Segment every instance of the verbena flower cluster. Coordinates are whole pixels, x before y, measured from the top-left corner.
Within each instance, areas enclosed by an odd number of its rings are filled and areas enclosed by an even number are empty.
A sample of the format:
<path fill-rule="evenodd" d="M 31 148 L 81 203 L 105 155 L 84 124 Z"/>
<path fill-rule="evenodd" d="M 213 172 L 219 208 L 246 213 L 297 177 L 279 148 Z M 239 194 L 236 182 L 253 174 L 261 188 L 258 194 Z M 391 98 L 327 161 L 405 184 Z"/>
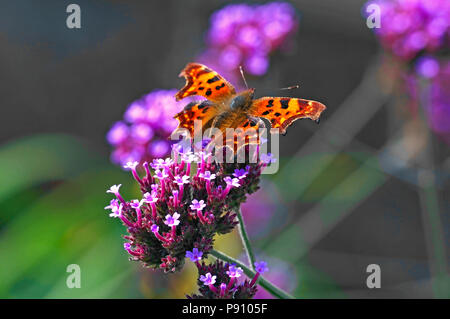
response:
<path fill-rule="evenodd" d="M 428 54 L 435 53 L 449 45 L 450 3 L 448 0 L 373 0 L 366 5 L 374 3 L 379 6 L 381 10 L 381 27 L 373 29 L 379 38 L 381 43 L 385 49 L 402 60 L 409 61 L 424 53 Z"/>
<path fill-rule="evenodd" d="M 141 198 L 126 201 L 120 193 L 120 185 L 114 185 L 107 192 L 115 195 L 106 209 L 111 211 L 110 216 L 119 218 L 127 228 L 128 235 L 124 237 L 127 241 L 124 246 L 133 260 L 140 261 L 147 267 L 160 268 L 167 272 L 174 272 L 180 270 L 184 264 L 186 252 L 196 249 L 205 257 L 212 248 L 215 234 L 229 234 L 237 223 L 235 211 L 248 195 L 257 190 L 261 172 L 272 160 L 270 155 L 261 156 L 262 160 L 254 164 L 226 163 L 214 163 L 212 154 L 204 151 L 194 152 L 183 152 L 175 145 L 173 149 L 173 158 L 155 159 L 149 164 L 145 161 L 142 166 L 146 176 L 140 176 L 137 161 L 126 163 L 125 168 L 130 169 L 134 178 L 139 185 L 142 194 Z"/>
<path fill-rule="evenodd" d="M 409 97 L 409 104 L 414 112 L 420 104 L 427 115 L 430 128 L 446 141 L 450 142 L 450 108 L 448 90 L 442 89 L 448 86 L 450 74 L 450 64 L 446 55 L 450 41 L 450 1 L 444 0 L 373 0 L 365 5 L 374 4 L 379 5 L 381 12 L 381 27 L 373 29 L 385 50 L 401 62 L 400 82 Z M 428 85 L 423 85 L 424 81 Z"/>
<path fill-rule="evenodd" d="M 286 44 L 288 38 L 297 30 L 299 19 L 292 5 L 285 2 L 271 2 L 261 5 L 237 4 L 230 4 L 212 14 L 210 21 L 210 28 L 207 32 L 206 37 L 207 48 L 199 59 L 213 66 L 220 65 L 219 71 L 226 73 L 230 71 L 236 71 L 241 64 L 245 71 L 253 75 L 259 76 L 265 74 L 269 65 L 269 55 Z"/>
<path fill-rule="evenodd" d="M 115 164 L 124 165 L 128 162 L 139 161 L 137 162 L 150 161 L 153 159 L 165 156 L 170 152 L 171 146 L 170 142 L 168 138 L 173 130 L 177 127 L 177 120 L 173 118 L 173 115 L 180 111 L 191 99 L 187 98 L 188 101 L 177 102 L 174 97 L 177 91 L 174 89 L 170 90 L 155 90 L 135 101 L 130 104 L 124 115 L 124 120 L 115 122 L 107 134 L 107 140 L 114 148 L 111 155 L 111 159 Z"/>
<path fill-rule="evenodd" d="M 256 283 L 260 275 L 268 270 L 267 265 L 264 261 L 255 262 L 256 275 L 250 280 L 245 279 L 241 281 L 240 278 L 243 277 L 243 269 L 233 264 L 225 263 L 217 259 L 213 264 L 207 265 L 203 262 L 200 264 L 199 260 L 195 258 L 189 258 L 196 263 L 199 275 L 197 283 L 199 287 L 199 294 L 187 295 L 188 299 L 250 299 L 257 293 L 257 287 Z"/>

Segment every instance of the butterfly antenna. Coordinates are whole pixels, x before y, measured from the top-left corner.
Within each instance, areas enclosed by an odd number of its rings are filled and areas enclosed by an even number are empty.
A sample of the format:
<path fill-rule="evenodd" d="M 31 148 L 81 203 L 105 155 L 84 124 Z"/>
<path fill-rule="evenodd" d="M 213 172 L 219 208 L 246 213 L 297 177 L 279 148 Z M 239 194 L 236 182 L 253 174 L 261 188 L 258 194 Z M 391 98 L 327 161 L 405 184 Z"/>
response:
<path fill-rule="evenodd" d="M 286 87 L 284 88 L 280 88 L 280 90 L 287 90 L 296 89 L 300 87 L 300 85 L 294 85 L 292 86 Z"/>
<path fill-rule="evenodd" d="M 247 89 L 248 89 L 248 85 L 245 78 L 242 66 L 239 66 L 239 69 L 243 80 Z"/>

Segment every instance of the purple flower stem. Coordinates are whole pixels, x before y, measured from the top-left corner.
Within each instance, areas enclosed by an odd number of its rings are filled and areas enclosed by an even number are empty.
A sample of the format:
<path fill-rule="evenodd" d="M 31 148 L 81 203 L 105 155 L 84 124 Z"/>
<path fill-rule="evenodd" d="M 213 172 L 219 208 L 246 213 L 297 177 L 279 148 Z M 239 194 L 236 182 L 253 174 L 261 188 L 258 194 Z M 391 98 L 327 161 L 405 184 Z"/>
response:
<path fill-rule="evenodd" d="M 132 174 L 136 181 L 142 186 L 144 186 L 144 183 L 143 182 L 137 173 L 137 172 L 134 168 L 132 171 Z"/>
<path fill-rule="evenodd" d="M 206 220 L 205 220 L 203 215 L 201 211 L 199 210 L 197 210 L 197 216 L 202 224 L 205 224 L 206 222 Z"/>
<path fill-rule="evenodd" d="M 142 214 L 140 208 L 138 208 L 136 209 L 137 217 L 137 221 L 134 226 L 137 227 L 141 227 L 142 225 Z"/>
<path fill-rule="evenodd" d="M 206 188 L 208 196 L 211 196 L 211 182 L 210 180 L 206 180 Z"/>
<path fill-rule="evenodd" d="M 184 189 L 184 184 L 180 184 L 182 185 L 179 185 L 179 190 L 178 199 L 181 203 L 182 201 Z"/>
<path fill-rule="evenodd" d="M 176 236 L 176 226 L 172 226 L 172 238 L 175 238 Z"/>
<path fill-rule="evenodd" d="M 217 288 L 213 285 L 209 285 L 210 290 L 217 294 L 218 292 Z"/>
<path fill-rule="evenodd" d="M 123 203 L 125 207 L 127 204 L 127 203 L 120 194 L 118 191 L 116 194 L 115 192 L 115 195 L 119 201 Z"/>
<path fill-rule="evenodd" d="M 228 284 L 226 290 L 227 288 L 227 291 L 231 289 L 233 286 L 235 279 L 233 276 L 230 280 L 230 282 Z"/>
<path fill-rule="evenodd" d="M 143 165 L 146 172 L 146 176 L 145 177 L 149 183 L 152 183 L 152 179 L 153 179 L 149 169 L 149 166 L 147 162 L 146 161 Z"/>
<path fill-rule="evenodd" d="M 155 231 L 154 233 L 157 238 L 162 242 L 164 243 L 167 242 L 166 238 L 165 238 L 159 234 L 160 233 Z"/>
<path fill-rule="evenodd" d="M 260 275 L 259 271 L 258 273 L 257 271 L 256 273 L 252 280 L 250 284 L 250 286 L 254 286 L 258 279 Z"/>
<path fill-rule="evenodd" d="M 229 183 L 226 188 L 223 192 L 221 198 L 221 200 L 224 200 L 230 191 L 232 187 L 231 183 L 230 185 Z"/>
<path fill-rule="evenodd" d="M 137 252 L 130 249 L 127 249 L 127 252 L 132 255 L 136 257 L 140 257 L 141 254 Z"/>
<path fill-rule="evenodd" d="M 220 297 L 223 297 L 227 291 L 227 290 L 226 286 L 222 286 L 221 284 L 220 293 Z"/>
<path fill-rule="evenodd" d="M 161 187 L 161 199 L 163 199 L 165 194 L 165 183 L 163 179 L 160 181 Z"/>
<path fill-rule="evenodd" d="M 128 220 L 125 216 L 121 215 L 120 217 L 121 219 L 127 226 L 131 227 L 135 227 L 135 225 Z"/>
<path fill-rule="evenodd" d="M 189 176 L 190 176 L 190 171 L 191 165 L 188 161 L 186 168 L 186 175 Z"/>
<path fill-rule="evenodd" d="M 156 207 L 155 203 L 151 202 L 153 203 L 150 203 L 152 212 L 152 217 L 155 222 L 156 220 L 156 216 L 157 218 L 156 211 Z"/>

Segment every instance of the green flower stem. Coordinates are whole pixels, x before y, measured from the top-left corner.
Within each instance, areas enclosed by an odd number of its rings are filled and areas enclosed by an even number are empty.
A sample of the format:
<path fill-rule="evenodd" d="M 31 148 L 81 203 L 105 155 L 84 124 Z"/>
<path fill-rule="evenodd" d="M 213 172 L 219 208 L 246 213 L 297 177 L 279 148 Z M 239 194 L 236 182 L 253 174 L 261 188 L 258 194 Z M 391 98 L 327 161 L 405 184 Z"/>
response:
<path fill-rule="evenodd" d="M 250 266 L 253 271 L 255 271 L 255 266 L 254 264 L 256 260 L 251 246 L 249 238 L 246 231 L 245 226 L 240 208 L 238 209 L 237 210 L 237 215 L 239 223 L 239 232 L 244 248 L 245 251 L 247 255 Z"/>
<path fill-rule="evenodd" d="M 258 284 L 267 291 L 274 296 L 281 299 L 294 299 L 294 297 L 288 293 L 277 287 L 262 277 L 260 276 L 256 283 Z M 244 264 L 237 260 L 223 253 L 213 249 L 210 252 L 211 255 L 223 261 L 227 262 L 231 264 L 235 264 L 243 269 L 244 273 L 250 278 L 253 278 L 256 274 L 256 272 L 248 267 Z"/>

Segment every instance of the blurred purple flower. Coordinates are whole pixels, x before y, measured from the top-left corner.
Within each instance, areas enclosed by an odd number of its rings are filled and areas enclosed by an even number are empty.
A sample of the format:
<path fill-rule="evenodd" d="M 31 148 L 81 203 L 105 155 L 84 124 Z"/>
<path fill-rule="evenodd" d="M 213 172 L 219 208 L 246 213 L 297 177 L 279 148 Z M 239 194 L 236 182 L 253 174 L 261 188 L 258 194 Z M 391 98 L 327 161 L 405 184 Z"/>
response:
<path fill-rule="evenodd" d="M 422 57 L 421 57 L 416 61 L 415 68 L 417 74 L 426 78 L 432 78 L 436 76 L 439 72 L 439 64 L 438 60 L 433 57 L 428 56 L 424 56 Z"/>
<path fill-rule="evenodd" d="M 444 65 L 442 65 L 437 75 L 430 81 L 430 100 L 428 108 L 428 117 L 430 126 L 434 132 L 442 137 L 446 142 L 450 144 L 450 89 L 449 91 L 450 83 L 450 62 L 447 61 Z"/>
<path fill-rule="evenodd" d="M 248 197 L 246 202 L 241 205 L 242 214 L 246 223 L 247 230 L 251 238 L 260 239 L 268 235 L 270 231 L 278 226 L 282 225 L 286 218 L 286 211 L 281 201 L 280 194 L 276 186 L 267 179 L 263 179 L 261 188 L 256 192 Z"/>
<path fill-rule="evenodd" d="M 155 90 L 135 101 L 130 104 L 124 115 L 124 120 L 114 123 L 106 136 L 107 141 L 114 147 L 111 156 L 111 161 L 122 166 L 129 162 L 139 162 L 150 161 L 154 158 L 166 156 L 169 153 L 171 144 L 168 138 L 177 125 L 177 121 L 172 117 L 178 112 L 187 104 L 192 100 L 190 99 L 180 102 L 176 102 L 174 96 L 177 92 L 176 88 L 171 90 Z"/>
<path fill-rule="evenodd" d="M 370 4 L 377 4 L 381 10 L 381 27 L 374 30 L 384 48 L 399 58 L 406 61 L 410 61 L 422 52 L 429 53 L 433 53 L 447 46 L 448 42 L 450 14 L 450 2 L 446 0 L 375 0 L 367 2 L 366 7 Z M 365 12 L 366 15 L 370 14 Z"/>
<path fill-rule="evenodd" d="M 210 28 L 207 33 L 206 38 L 207 49 L 200 55 L 199 60 L 215 69 L 231 81 L 235 80 L 239 65 L 243 66 L 245 71 L 253 75 L 259 76 L 265 74 L 269 65 L 269 55 L 274 51 L 281 48 L 292 34 L 297 30 L 299 18 L 291 4 L 284 2 L 270 2 L 262 5 L 236 4 L 230 4 L 213 13 L 210 20 Z"/>

